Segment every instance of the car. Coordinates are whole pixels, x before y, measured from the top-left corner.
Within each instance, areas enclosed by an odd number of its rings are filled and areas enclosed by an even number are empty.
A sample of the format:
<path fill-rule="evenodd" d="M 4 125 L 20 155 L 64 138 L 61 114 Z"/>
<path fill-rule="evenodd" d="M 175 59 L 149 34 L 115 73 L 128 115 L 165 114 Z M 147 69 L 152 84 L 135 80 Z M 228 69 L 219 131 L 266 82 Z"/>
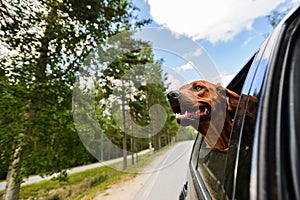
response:
<path fill-rule="evenodd" d="M 296 5 L 278 25 L 253 56 L 229 84 L 227 88 L 241 95 L 233 121 L 228 152 L 206 147 L 202 137 L 199 133 L 195 140 L 189 163 L 186 182 L 179 196 L 179 200 L 206 199 L 263 199 L 300 199 L 300 71 L 300 6 Z M 251 105 L 250 97 L 255 97 L 259 100 L 256 106 Z M 247 113 L 251 113 L 251 118 Z"/>

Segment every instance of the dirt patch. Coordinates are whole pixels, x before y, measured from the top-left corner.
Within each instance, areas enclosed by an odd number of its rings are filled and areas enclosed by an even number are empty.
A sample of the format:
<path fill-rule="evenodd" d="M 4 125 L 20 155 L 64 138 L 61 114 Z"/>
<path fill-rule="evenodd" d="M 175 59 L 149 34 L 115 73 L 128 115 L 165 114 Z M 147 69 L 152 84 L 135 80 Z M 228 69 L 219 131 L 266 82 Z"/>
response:
<path fill-rule="evenodd" d="M 125 200 L 123 199 L 129 200 L 133 200 L 136 194 L 144 185 L 147 181 L 150 175 L 150 173 L 144 173 L 136 175 L 133 179 L 126 180 L 120 183 L 112 185 L 112 186 L 93 199 L 95 200 Z"/>

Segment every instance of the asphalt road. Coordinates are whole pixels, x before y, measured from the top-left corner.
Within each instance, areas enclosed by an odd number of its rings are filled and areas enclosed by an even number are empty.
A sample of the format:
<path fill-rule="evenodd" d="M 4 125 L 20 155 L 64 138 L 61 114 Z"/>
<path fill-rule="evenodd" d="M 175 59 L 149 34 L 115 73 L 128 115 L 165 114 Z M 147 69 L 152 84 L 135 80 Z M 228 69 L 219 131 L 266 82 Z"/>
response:
<path fill-rule="evenodd" d="M 179 194 L 185 182 L 186 175 L 187 171 L 188 163 L 193 142 L 189 141 L 187 142 L 183 142 L 178 144 L 174 147 L 161 156 L 157 157 L 153 164 L 147 168 L 145 172 L 151 174 L 147 181 L 141 189 L 135 196 L 134 200 L 159 200 L 157 199 L 171 200 L 178 199 Z"/>

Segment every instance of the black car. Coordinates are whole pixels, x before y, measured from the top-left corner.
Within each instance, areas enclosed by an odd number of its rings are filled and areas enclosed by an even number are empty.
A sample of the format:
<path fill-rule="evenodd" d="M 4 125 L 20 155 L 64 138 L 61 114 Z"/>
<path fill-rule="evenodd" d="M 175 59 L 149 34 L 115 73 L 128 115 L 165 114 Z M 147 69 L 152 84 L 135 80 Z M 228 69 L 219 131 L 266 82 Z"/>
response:
<path fill-rule="evenodd" d="M 180 199 L 254 199 L 271 200 L 278 199 L 289 200 L 300 199 L 300 7 L 299 5 L 285 17 L 256 53 L 230 83 L 227 88 L 240 94 L 239 104 L 234 117 L 229 147 L 229 151 L 221 151 L 206 148 L 200 133 L 195 141 L 189 164 L 187 180 L 179 196 Z M 254 109 L 249 100 L 252 95 L 258 99 L 258 104 Z M 252 113 L 252 119 L 247 116 L 248 112 Z"/>

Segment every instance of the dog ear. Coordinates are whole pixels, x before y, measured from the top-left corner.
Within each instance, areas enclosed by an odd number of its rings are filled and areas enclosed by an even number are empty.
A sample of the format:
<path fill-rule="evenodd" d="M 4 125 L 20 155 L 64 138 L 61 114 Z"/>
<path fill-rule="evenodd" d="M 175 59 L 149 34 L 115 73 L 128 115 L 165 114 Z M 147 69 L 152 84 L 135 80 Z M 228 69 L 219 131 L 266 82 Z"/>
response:
<path fill-rule="evenodd" d="M 240 96 L 234 92 L 226 88 L 225 88 L 227 103 L 227 107 L 228 111 L 235 111 L 238 105 L 239 99 Z"/>

